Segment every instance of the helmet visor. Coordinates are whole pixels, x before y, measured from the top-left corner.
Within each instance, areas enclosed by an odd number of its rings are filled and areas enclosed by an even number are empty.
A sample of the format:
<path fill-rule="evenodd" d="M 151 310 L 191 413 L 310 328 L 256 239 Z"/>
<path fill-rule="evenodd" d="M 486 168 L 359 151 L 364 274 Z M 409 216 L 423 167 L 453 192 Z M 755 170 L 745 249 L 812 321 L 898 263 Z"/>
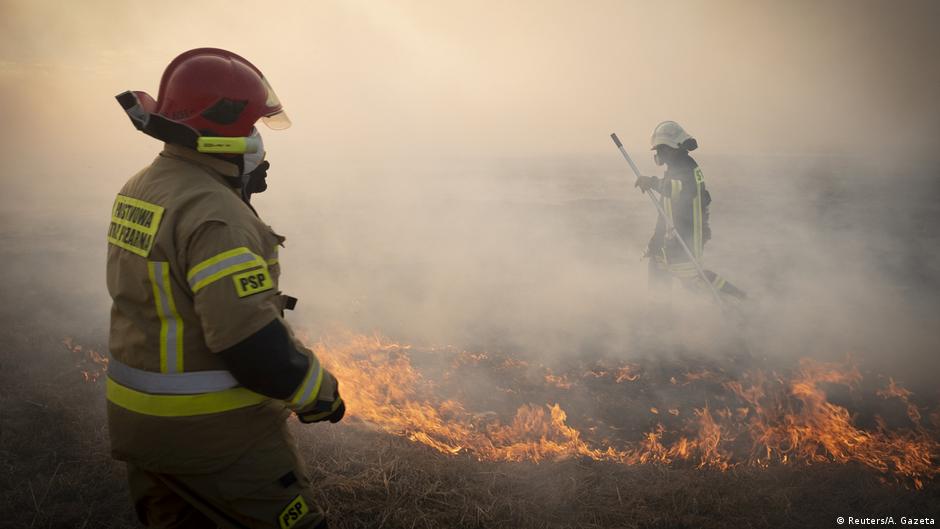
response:
<path fill-rule="evenodd" d="M 261 120 L 268 128 L 275 130 L 281 130 L 289 128 L 292 123 L 285 111 L 281 110 L 269 116 L 262 117 Z"/>
<path fill-rule="evenodd" d="M 271 114 L 261 118 L 262 122 L 268 127 L 274 130 L 282 130 L 291 127 L 291 122 L 282 108 L 281 103 L 270 84 L 264 77 L 260 77 L 266 92 L 266 98 L 265 105 L 268 109 L 276 111 Z"/>

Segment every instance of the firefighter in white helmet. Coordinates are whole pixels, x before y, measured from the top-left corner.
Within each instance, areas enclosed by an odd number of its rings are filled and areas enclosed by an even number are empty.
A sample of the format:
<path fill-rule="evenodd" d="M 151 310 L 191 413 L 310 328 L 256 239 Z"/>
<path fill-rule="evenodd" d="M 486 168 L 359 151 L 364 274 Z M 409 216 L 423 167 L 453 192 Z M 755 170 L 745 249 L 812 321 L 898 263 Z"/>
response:
<path fill-rule="evenodd" d="M 256 123 L 261 120 L 271 128 L 286 128 L 290 123 L 269 83 L 254 65 L 234 53 L 210 47 L 185 52 L 170 63 L 163 75 L 157 100 L 142 92 L 125 92 L 117 97 L 136 128 L 166 143 L 153 163 L 130 178 L 114 200 L 108 233 L 107 284 L 112 300 L 107 391 L 109 431 L 113 457 L 126 462 L 132 500 L 140 521 L 149 528 L 215 527 L 300 529 L 327 526 L 313 499 L 308 479 L 284 420 L 293 413 L 303 422 L 339 421 L 346 411 L 336 380 L 295 337 L 282 315 L 296 300 L 280 293 L 278 249 L 285 239 L 263 222 L 249 203 L 250 195 L 264 190 L 268 165 Z"/>
<path fill-rule="evenodd" d="M 697 163 L 688 153 L 698 147 L 696 140 L 674 121 L 664 121 L 656 126 L 651 137 L 651 148 L 655 151 L 654 160 L 657 165 L 667 166 L 663 178 L 644 176 L 638 179 L 636 185 L 644 192 L 651 189 L 659 193 L 665 213 L 671 220 L 678 234 L 688 246 L 697 261 L 702 264 L 704 245 L 711 237 L 709 222 L 709 208 L 711 197 L 705 186 L 703 173 Z M 708 288 L 678 241 L 668 236 L 664 219 L 660 215 L 648 247 L 650 287 L 657 288 L 671 286 L 672 278 L 678 278 L 685 286 L 705 292 Z M 704 270 L 705 275 L 722 297 L 731 300 L 745 299 L 745 293 L 711 270 Z"/>

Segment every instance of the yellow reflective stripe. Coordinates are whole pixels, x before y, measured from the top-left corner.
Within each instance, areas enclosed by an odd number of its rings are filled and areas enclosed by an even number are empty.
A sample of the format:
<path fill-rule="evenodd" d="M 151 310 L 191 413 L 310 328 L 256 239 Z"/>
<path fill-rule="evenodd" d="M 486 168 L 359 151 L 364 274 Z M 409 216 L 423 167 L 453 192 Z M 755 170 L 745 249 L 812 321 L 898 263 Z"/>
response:
<path fill-rule="evenodd" d="M 175 370 L 170 370 L 181 373 L 184 372 L 184 364 L 183 337 L 184 322 L 177 309 L 171 288 L 171 284 L 169 276 L 169 263 L 165 263 L 163 267 L 163 287 L 166 294 L 170 312 L 170 318 L 173 323 L 168 326 L 168 330 L 175 329 L 175 333 L 170 333 L 167 340 L 171 340 L 175 335 L 175 340 L 168 341 L 167 348 L 173 347 L 175 350 Z M 172 363 L 168 366 L 172 368 Z"/>
<path fill-rule="evenodd" d="M 215 392 L 190 395 L 158 395 L 145 393 L 125 387 L 108 378 L 107 385 L 107 399 L 118 406 L 140 414 L 165 417 L 181 417 L 223 412 L 259 404 L 270 399 L 241 387 Z"/>
<path fill-rule="evenodd" d="M 197 151 L 204 153 L 240 153 L 257 152 L 258 144 L 251 141 L 249 137 L 218 137 L 202 136 L 197 139 Z"/>
<path fill-rule="evenodd" d="M 166 318 L 164 316 L 159 287 L 157 282 L 156 275 L 154 268 L 156 263 L 148 261 L 148 273 L 151 284 L 157 314 L 161 324 L 160 337 L 160 372 L 167 373 L 166 358 L 166 341 L 168 326 Z"/>
<path fill-rule="evenodd" d="M 271 257 L 273 258 L 267 260 L 267 263 L 270 267 L 279 263 L 278 256 L 278 252 L 279 246 L 280 245 L 276 244 L 273 247 L 272 252 L 274 257 Z"/>
<path fill-rule="evenodd" d="M 693 263 L 677 263 L 669 266 L 669 271 L 678 278 L 693 278 L 699 275 Z"/>
<path fill-rule="evenodd" d="M 703 222 L 702 199 L 702 185 L 704 181 L 704 177 L 700 167 L 694 168 L 694 176 L 696 187 L 696 193 L 693 202 L 693 242 L 694 246 L 693 251 L 696 258 L 700 259 L 703 254 Z"/>
<path fill-rule="evenodd" d="M 682 188 L 682 181 L 673 179 L 671 182 L 671 196 L 675 197 L 681 194 Z"/>
<path fill-rule="evenodd" d="M 203 270 L 231 257 L 232 257 L 244 254 L 251 255 L 255 255 L 246 247 L 239 247 L 234 249 L 222 252 L 193 266 L 187 274 L 187 281 L 191 280 L 196 275 Z"/>
<path fill-rule="evenodd" d="M 172 293 L 169 275 L 169 263 L 148 261 L 148 273 L 151 283 L 157 315 L 160 320 L 160 370 L 164 373 L 170 373 L 183 372 L 183 321 L 176 308 Z"/>
<path fill-rule="evenodd" d="M 304 380 L 295 393 L 289 403 L 289 407 L 293 409 L 301 409 L 317 397 L 324 375 L 324 371 L 315 357 L 310 359 L 311 364 L 306 375 Z"/>
<path fill-rule="evenodd" d="M 702 237 L 702 220 L 701 199 L 699 194 L 692 200 L 693 216 L 693 247 L 692 249 L 695 257 L 700 258 L 703 252 Z"/>
<path fill-rule="evenodd" d="M 208 285 L 220 279 L 236 272 L 252 268 L 268 266 L 265 260 L 255 254 L 245 247 L 241 247 L 223 252 L 192 267 L 187 274 L 187 280 L 194 293 Z"/>
<path fill-rule="evenodd" d="M 233 265 L 211 275 L 191 286 L 194 293 L 200 290 L 206 286 L 220 279 L 236 272 L 261 266 L 266 268 L 267 264 L 263 261 L 257 262 L 249 262 Z"/>

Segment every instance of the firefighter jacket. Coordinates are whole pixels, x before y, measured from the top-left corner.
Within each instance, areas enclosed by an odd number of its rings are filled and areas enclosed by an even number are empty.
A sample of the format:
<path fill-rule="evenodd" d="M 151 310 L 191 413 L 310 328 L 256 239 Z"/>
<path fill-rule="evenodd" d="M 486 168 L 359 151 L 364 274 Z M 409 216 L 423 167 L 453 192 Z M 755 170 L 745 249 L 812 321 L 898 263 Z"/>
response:
<path fill-rule="evenodd" d="M 169 474 L 213 472 L 230 464 L 261 438 L 280 428 L 289 414 L 316 399 L 325 373 L 314 355 L 294 338 L 296 349 L 308 355 L 310 367 L 303 383 L 287 401 L 274 400 L 239 386 L 217 353 L 246 339 L 282 315 L 283 296 L 278 292 L 278 248 L 285 241 L 257 216 L 225 179 L 238 176 L 237 165 L 188 149 L 168 144 L 154 162 L 127 181 L 114 201 L 108 233 L 107 286 L 113 301 L 111 312 L 109 376 L 107 382 L 108 416 L 113 457 L 150 471 Z"/>
<path fill-rule="evenodd" d="M 708 208 L 712 198 L 705 187 L 703 174 L 694 159 L 685 152 L 681 152 L 678 159 L 668 166 L 659 188 L 664 211 L 671 220 L 677 232 L 698 260 L 702 259 L 705 242 L 710 239 L 711 233 L 708 221 Z M 659 216 L 654 233 L 649 245 L 649 253 L 651 257 L 674 268 L 685 266 L 693 276 L 695 271 L 679 242 L 666 238 L 666 226 L 663 217 Z"/>

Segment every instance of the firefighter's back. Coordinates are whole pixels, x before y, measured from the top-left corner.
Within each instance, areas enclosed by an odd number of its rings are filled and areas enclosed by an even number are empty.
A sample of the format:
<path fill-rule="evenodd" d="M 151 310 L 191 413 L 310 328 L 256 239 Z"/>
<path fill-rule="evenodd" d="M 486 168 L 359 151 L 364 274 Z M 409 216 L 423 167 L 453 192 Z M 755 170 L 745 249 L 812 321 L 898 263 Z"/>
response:
<path fill-rule="evenodd" d="M 112 299 L 110 345 L 115 376 L 108 381 L 109 423 L 114 457 L 158 473 L 210 472 L 228 465 L 260 438 L 279 428 L 289 413 L 283 404 L 236 386 L 219 355 L 212 352 L 233 345 L 267 323 L 235 305 L 225 306 L 227 325 L 206 328 L 198 313 L 211 308 L 197 305 L 193 290 L 211 294 L 212 272 L 231 271 L 231 265 L 271 278 L 271 288 L 259 293 L 251 305 L 253 312 L 266 301 L 272 318 L 278 312 L 276 295 L 278 238 L 225 183 L 224 164 L 213 167 L 211 157 L 169 145 L 153 164 L 132 177 L 117 196 L 112 210 L 107 265 L 107 283 Z M 240 232 L 242 253 L 219 240 L 205 241 L 207 232 Z M 148 373 L 172 376 L 148 377 L 164 384 L 175 378 L 176 387 L 147 388 Z M 192 273 L 194 267 L 229 250 L 236 250 L 227 263 L 224 257 Z M 202 305 L 226 301 L 211 295 Z"/>

